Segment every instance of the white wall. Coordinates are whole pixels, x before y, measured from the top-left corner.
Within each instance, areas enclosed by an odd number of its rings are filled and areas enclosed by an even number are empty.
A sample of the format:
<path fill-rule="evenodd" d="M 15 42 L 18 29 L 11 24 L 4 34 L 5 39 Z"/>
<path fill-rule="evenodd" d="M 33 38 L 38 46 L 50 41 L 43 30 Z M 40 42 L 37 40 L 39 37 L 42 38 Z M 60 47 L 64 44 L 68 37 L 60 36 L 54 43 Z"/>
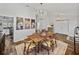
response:
<path fill-rule="evenodd" d="M 14 17 L 14 41 L 22 40 L 23 39 L 34 32 L 35 32 L 35 29 L 27 29 L 25 30 L 26 29 L 22 30 L 16 30 L 16 17 L 19 16 L 28 18 L 32 18 L 35 19 L 35 17 L 34 10 L 33 10 L 29 8 L 25 7 L 25 5 L 21 4 L 0 4 L 0 15 L 3 16 L 1 15 L 5 16 L 9 16 Z"/>
<path fill-rule="evenodd" d="M 69 32 L 68 35 L 73 36 L 74 27 L 78 26 L 76 25 L 79 24 L 78 21 L 79 21 L 78 18 L 79 20 L 78 14 L 79 16 L 78 11 L 78 7 L 75 7 L 78 5 L 70 4 L 72 5 L 68 4 L 70 5 L 66 4 L 68 5 L 67 7 L 65 3 L 65 5 L 63 4 L 64 5 L 60 4 L 62 5 L 58 4 L 59 5 L 55 4 L 57 5 L 53 4 L 55 5 L 49 5 L 50 8 L 48 8 L 50 12 L 51 11 L 49 15 L 48 13 L 48 17 L 45 18 L 47 19 L 43 19 L 45 20 L 41 22 L 40 20 L 41 24 L 42 22 L 41 29 L 43 27 L 47 27 L 48 23 L 50 26 L 50 24 L 54 24 L 55 26 L 57 18 L 59 17 L 61 19 L 67 20 L 65 19 L 69 20 L 69 30 L 68 28 Z M 21 30 L 16 30 L 16 17 L 19 16 L 29 18 L 34 18 L 35 20 L 35 13 L 33 9 L 29 8 L 26 7 L 25 4 L 0 4 L 0 15 L 3 16 L 1 15 L 6 16 L 10 16 L 14 17 L 14 41 L 17 41 L 23 39 L 27 36 L 31 34 L 35 31 L 35 29 Z M 61 29 L 60 31 L 62 31 Z"/>
<path fill-rule="evenodd" d="M 74 35 L 74 29 L 78 25 L 78 14 L 77 13 L 67 13 L 67 12 L 62 13 L 62 12 L 58 12 L 58 13 L 57 12 L 56 13 L 55 12 L 51 15 L 51 18 L 50 21 L 51 23 L 54 24 L 55 32 L 59 32 L 60 33 L 61 32 L 62 34 L 64 34 L 63 30 L 62 29 L 59 30 L 58 27 L 60 27 L 60 24 L 58 24 L 56 20 L 63 20 L 67 22 L 67 25 L 70 25 L 68 27 L 65 24 L 62 24 L 64 27 L 63 28 L 68 30 L 65 30 L 65 32 L 68 32 L 68 34 L 66 35 L 73 36 Z M 76 9 L 75 11 L 77 11 Z M 68 12 L 69 12 L 69 11 Z M 67 20 L 67 21 L 66 20 Z"/>
<path fill-rule="evenodd" d="M 25 4 L 0 4 L 0 15 L 3 16 L 1 15 L 5 16 L 9 16 L 14 17 L 14 41 L 17 41 L 25 39 L 28 35 L 30 35 L 35 32 L 35 29 L 28 29 L 20 30 L 16 30 L 16 17 L 19 16 L 25 18 L 26 17 L 27 18 L 31 18 L 35 19 L 36 17 L 35 18 L 35 13 L 34 9 L 30 8 L 25 6 Z M 48 17 L 46 17 L 46 18 L 41 21 L 40 19 L 39 21 L 41 25 L 40 28 L 46 28 L 48 24 Z"/>
<path fill-rule="evenodd" d="M 63 32 L 62 29 L 58 30 L 58 27 L 60 27 L 60 24 L 57 24 L 56 20 L 58 20 L 58 17 L 60 20 L 68 20 L 68 23 L 67 24 L 69 23 L 69 26 L 67 27 L 64 24 L 64 27 L 62 27 L 68 30 L 68 34 L 69 36 L 73 36 L 74 33 L 74 27 L 76 27 L 79 24 L 79 4 L 78 3 L 75 3 L 75 4 L 74 3 L 56 3 L 56 4 L 53 4 L 51 3 L 51 4 L 48 4 L 48 6 L 45 7 L 48 7 L 48 10 L 51 11 L 51 15 L 50 15 L 50 22 L 51 24 L 54 24 L 55 27 L 55 32 L 62 32 L 63 35 Z M 57 25 L 56 27 L 55 25 Z M 67 28 L 68 28 L 68 29 Z"/>
<path fill-rule="evenodd" d="M 59 32 L 59 31 L 63 33 L 62 29 L 59 30 L 56 28 L 58 28 L 60 24 L 57 25 L 56 19 L 57 21 L 58 17 L 60 20 L 68 20 L 69 26 L 68 30 L 68 34 L 69 36 L 73 36 L 74 32 L 74 26 L 75 28 L 78 24 L 79 26 L 79 4 L 77 3 L 58 3 L 52 4 L 52 3 L 45 6 L 47 7 L 49 11 L 51 11 L 50 15 L 51 13 L 50 18 L 50 23 L 58 26 L 54 26 L 56 27 L 54 28 L 57 30 L 57 31 L 55 31 L 56 33 L 58 31 Z M 63 28 L 67 29 L 65 26 Z"/>

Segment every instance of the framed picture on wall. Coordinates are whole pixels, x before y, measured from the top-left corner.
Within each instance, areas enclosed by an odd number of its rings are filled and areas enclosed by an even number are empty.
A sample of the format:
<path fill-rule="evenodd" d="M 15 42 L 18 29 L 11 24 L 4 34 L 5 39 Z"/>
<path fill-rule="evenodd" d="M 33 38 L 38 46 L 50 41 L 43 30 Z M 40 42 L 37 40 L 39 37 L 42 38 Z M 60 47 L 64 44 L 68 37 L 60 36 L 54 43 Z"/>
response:
<path fill-rule="evenodd" d="M 30 19 L 29 18 L 25 18 L 25 29 L 30 29 L 31 25 Z"/>
<path fill-rule="evenodd" d="M 24 29 L 24 27 L 23 18 L 21 17 L 16 17 L 16 30 L 20 30 Z"/>
<path fill-rule="evenodd" d="M 32 29 L 35 28 L 35 19 L 31 19 L 31 27 Z"/>

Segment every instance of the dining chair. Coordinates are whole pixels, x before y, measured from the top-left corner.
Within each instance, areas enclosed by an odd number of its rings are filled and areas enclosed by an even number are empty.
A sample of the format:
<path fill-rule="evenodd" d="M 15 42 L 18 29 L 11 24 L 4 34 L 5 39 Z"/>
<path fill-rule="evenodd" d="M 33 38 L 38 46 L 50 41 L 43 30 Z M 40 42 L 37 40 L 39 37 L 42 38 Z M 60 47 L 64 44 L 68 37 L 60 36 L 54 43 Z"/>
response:
<path fill-rule="evenodd" d="M 18 56 L 19 55 L 24 55 L 24 43 L 20 41 L 15 43 L 15 48 Z"/>
<path fill-rule="evenodd" d="M 36 43 L 33 41 L 29 39 L 26 39 L 25 43 L 24 44 L 24 49 L 25 53 L 23 53 L 28 55 L 29 53 L 33 53 L 34 52 L 36 56 Z"/>
<path fill-rule="evenodd" d="M 41 42 L 41 51 L 44 49 L 48 51 L 48 55 L 49 53 L 49 52 L 52 48 L 52 52 L 53 50 L 54 46 L 53 48 L 54 44 L 52 39 L 51 41 L 51 36 L 52 38 L 51 34 L 53 33 L 43 30 L 41 33 L 41 37 L 43 37 L 43 40 Z"/>
<path fill-rule="evenodd" d="M 41 52 L 43 48 L 44 49 L 48 51 L 48 56 L 50 53 L 49 51 L 52 50 L 53 53 L 54 48 L 54 44 L 53 40 L 51 41 L 47 39 L 43 40 L 41 47 Z"/>

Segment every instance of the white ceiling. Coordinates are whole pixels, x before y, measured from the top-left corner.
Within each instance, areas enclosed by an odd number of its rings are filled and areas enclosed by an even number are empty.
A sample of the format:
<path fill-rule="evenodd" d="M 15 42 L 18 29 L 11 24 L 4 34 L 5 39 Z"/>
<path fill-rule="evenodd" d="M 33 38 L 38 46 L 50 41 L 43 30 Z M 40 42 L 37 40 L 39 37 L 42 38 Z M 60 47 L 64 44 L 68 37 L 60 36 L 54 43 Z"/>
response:
<path fill-rule="evenodd" d="M 26 4 L 24 5 L 29 5 L 31 7 L 39 9 L 44 9 L 51 12 L 66 12 L 64 13 L 69 12 L 67 13 L 71 12 L 73 13 L 74 12 L 78 12 L 79 8 L 79 4 L 77 3 L 44 3 L 41 7 L 41 4 L 39 3 L 29 3 L 31 4 Z"/>
<path fill-rule="evenodd" d="M 10 3 L 4 4 L 6 3 L 2 4 L 4 3 L 0 3 L 0 9 L 5 9 L 6 11 L 8 7 L 10 9 L 14 9 L 14 8 L 16 9 L 14 10 L 19 9 L 18 11 L 24 9 L 22 10 L 27 9 L 27 5 L 28 5 L 32 8 L 30 9 L 34 8 L 39 9 L 44 9 L 50 12 L 51 13 L 61 12 L 68 13 L 78 13 L 79 9 L 79 4 L 77 3 L 44 3 L 41 7 L 40 3 L 13 3 L 15 4 Z"/>

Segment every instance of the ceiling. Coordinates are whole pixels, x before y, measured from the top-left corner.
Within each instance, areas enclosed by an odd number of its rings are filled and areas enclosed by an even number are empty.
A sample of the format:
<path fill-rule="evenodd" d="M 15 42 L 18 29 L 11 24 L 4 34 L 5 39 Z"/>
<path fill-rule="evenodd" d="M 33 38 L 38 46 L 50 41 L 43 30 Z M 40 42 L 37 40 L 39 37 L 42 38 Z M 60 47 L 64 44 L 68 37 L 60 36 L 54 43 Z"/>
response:
<path fill-rule="evenodd" d="M 43 3 L 42 5 L 39 3 L 0 3 L 0 9 L 4 10 L 2 9 L 7 10 L 7 8 L 11 9 L 15 9 L 15 12 L 17 8 L 18 11 L 23 10 L 27 9 L 28 7 L 32 9 L 35 9 L 33 8 L 38 9 L 42 9 L 48 11 L 50 13 L 62 12 L 63 13 L 78 13 L 79 11 L 79 4 L 77 3 Z M 18 9 L 19 9 L 20 10 L 18 10 Z"/>
<path fill-rule="evenodd" d="M 78 12 L 79 8 L 79 4 L 77 3 L 45 3 L 41 5 L 40 3 L 29 3 L 25 4 L 27 8 L 27 5 L 30 7 L 38 9 L 42 9 L 46 10 L 50 12 L 66 12 L 64 13 L 69 12 L 67 13 L 72 12 L 73 13 Z"/>

